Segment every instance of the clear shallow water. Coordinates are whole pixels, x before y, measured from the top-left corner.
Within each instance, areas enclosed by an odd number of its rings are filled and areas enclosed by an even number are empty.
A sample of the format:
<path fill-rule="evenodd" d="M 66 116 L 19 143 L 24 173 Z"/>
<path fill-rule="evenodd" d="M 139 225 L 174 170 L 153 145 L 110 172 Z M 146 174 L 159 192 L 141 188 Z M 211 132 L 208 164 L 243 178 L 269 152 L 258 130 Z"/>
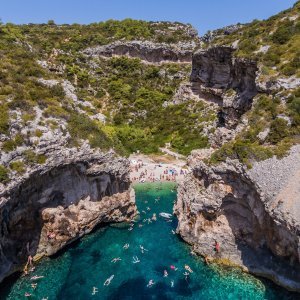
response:
<path fill-rule="evenodd" d="M 45 259 L 38 265 L 33 275 L 42 275 L 46 277 L 37 281 L 38 285 L 35 290 L 30 286 L 32 282 L 29 277 L 25 277 L 7 281 L 0 291 L 1 299 L 25 299 L 24 295 L 26 291 L 33 295 L 26 299 L 41 299 L 45 296 L 48 300 L 57 299 L 252 299 L 296 299 L 296 296 L 285 291 L 268 282 L 262 281 L 237 270 L 212 268 L 205 265 L 201 258 L 195 257 L 190 254 L 190 247 L 171 231 L 176 229 L 177 223 L 174 217 L 170 223 L 158 216 L 160 212 L 172 213 L 172 209 L 176 196 L 173 183 L 164 184 L 148 184 L 136 185 L 135 189 L 138 209 L 141 213 L 141 218 L 134 226 L 132 231 L 128 230 L 128 224 L 101 228 L 70 247 L 56 258 Z M 189 265 L 194 272 L 190 276 L 186 281 L 184 274 L 184 264 Z M 152 217 L 153 213 L 157 214 L 157 221 L 149 223 L 142 220 Z M 103 286 L 104 282 L 110 275 L 115 275 L 109 286 Z M 132 264 L 133 256 L 137 256 L 141 261 L 136 264 Z M 147 288 L 147 284 L 151 278 L 155 283 L 151 288 Z M 119 257 L 123 260 L 114 263 L 110 262 L 114 257 Z M 141 254 L 140 245 L 144 246 L 148 251 Z M 98 293 L 92 295 L 93 286 L 98 288 Z M 174 265 L 179 269 L 175 271 L 170 269 L 170 265 Z M 163 277 L 164 270 L 168 270 L 168 277 Z M 123 247 L 127 242 L 129 247 L 126 251 Z M 171 287 L 171 281 L 174 281 L 174 287 Z M 159 202 L 154 201 L 160 196 Z M 144 226 L 139 228 L 139 224 Z"/>

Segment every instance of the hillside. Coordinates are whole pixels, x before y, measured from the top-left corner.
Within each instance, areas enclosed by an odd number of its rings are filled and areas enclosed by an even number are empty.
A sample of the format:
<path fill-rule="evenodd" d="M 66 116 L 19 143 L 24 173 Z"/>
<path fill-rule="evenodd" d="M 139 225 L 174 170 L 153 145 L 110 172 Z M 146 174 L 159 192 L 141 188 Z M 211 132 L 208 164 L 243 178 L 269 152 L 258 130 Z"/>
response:
<path fill-rule="evenodd" d="M 118 154 L 127 155 L 138 150 L 145 153 L 155 153 L 168 142 L 173 151 L 186 155 L 195 149 L 210 148 L 209 153 L 215 151 L 210 161 L 215 163 L 230 157 L 239 159 L 250 167 L 252 160 L 265 159 L 274 155 L 283 156 L 293 143 L 297 143 L 300 123 L 299 34 L 299 1 L 294 7 L 267 20 L 235 27 L 231 30 L 220 29 L 200 39 L 192 26 L 179 23 L 161 22 L 149 22 L 130 20 L 101 22 L 88 25 L 56 25 L 52 20 L 45 24 L 30 24 L 24 25 L 0 24 L 0 148 L 0 181 L 4 183 L 18 175 L 22 175 L 36 165 L 45 163 L 48 157 L 58 150 L 84 146 L 106 150 L 113 148 Z M 223 101 L 232 102 L 240 91 L 229 84 L 215 89 L 212 83 L 201 82 L 201 88 L 205 88 L 205 96 L 194 89 L 198 79 L 196 74 L 193 83 L 193 74 L 197 60 L 207 48 L 222 48 L 234 45 L 232 57 L 257 64 L 259 76 L 255 77 L 255 93 L 249 98 L 246 106 L 232 109 L 225 123 L 227 113 Z"/>

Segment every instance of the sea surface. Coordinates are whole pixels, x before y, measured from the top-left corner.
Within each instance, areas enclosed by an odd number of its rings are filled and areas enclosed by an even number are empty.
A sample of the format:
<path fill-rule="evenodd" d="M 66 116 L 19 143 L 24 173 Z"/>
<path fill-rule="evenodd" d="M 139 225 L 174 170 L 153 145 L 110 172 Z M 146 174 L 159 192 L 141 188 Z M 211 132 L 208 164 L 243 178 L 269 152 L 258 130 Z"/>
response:
<path fill-rule="evenodd" d="M 73 299 L 166 299 L 277 299 L 296 299 L 295 294 L 291 294 L 268 281 L 259 279 L 235 269 L 206 265 L 201 257 L 192 256 L 190 246 L 183 242 L 178 235 L 174 234 L 177 224 L 175 216 L 168 220 L 159 216 L 160 212 L 172 213 L 173 204 L 176 198 L 176 191 L 174 183 L 156 183 L 152 184 L 139 184 L 135 186 L 137 206 L 141 216 L 133 225 L 127 224 L 120 224 L 99 228 L 89 235 L 72 245 L 55 257 L 44 259 L 36 266 L 36 270 L 29 277 L 9 278 L 0 288 L 0 299 Z M 37 281 L 29 280 L 32 275 L 45 276 Z M 186 276 L 185 264 L 189 266 L 193 272 Z M 104 281 L 114 275 L 109 285 L 105 286 Z M 155 212 L 158 221 L 150 220 Z M 133 264 L 133 257 L 137 257 L 140 262 Z M 151 279 L 155 283 L 150 287 L 146 287 Z M 34 282 L 38 283 L 35 289 L 30 285 Z M 121 258 L 117 262 L 112 262 L 113 258 Z M 130 244 L 128 249 L 123 248 L 125 244 Z M 164 278 L 164 269 L 169 274 Z M 26 292 L 32 295 L 25 297 Z M 142 251 L 140 246 L 147 250 Z M 174 265 L 176 270 L 170 268 Z"/>

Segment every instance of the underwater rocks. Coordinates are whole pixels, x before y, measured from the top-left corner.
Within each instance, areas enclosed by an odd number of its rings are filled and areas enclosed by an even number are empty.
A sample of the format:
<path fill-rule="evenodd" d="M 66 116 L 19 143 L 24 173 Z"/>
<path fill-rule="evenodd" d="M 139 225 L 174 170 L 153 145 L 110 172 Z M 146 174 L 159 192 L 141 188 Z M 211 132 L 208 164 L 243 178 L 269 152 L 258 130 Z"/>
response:
<path fill-rule="evenodd" d="M 0 192 L 0 281 L 14 272 L 22 269 L 29 255 L 40 257 L 44 255 L 51 255 L 55 253 L 66 245 L 92 230 L 97 224 L 111 222 L 118 222 L 131 219 L 136 213 L 136 207 L 129 177 L 129 160 L 116 157 L 113 151 L 105 154 L 85 149 L 75 151 L 62 151 L 52 155 L 45 165 L 37 167 L 8 185 Z"/>
<path fill-rule="evenodd" d="M 126 56 L 138 58 L 145 61 L 152 63 L 169 62 L 185 62 L 187 63 L 192 61 L 192 57 L 193 51 L 196 47 L 196 43 L 194 41 L 188 42 L 183 42 L 175 44 L 157 43 L 152 42 L 148 41 L 135 41 L 127 42 L 117 41 L 107 45 L 84 49 L 83 53 L 90 57 L 101 56 L 107 57 L 118 56 Z"/>
<path fill-rule="evenodd" d="M 229 160 L 217 166 L 208 166 L 199 160 L 191 158 L 193 172 L 178 188 L 178 200 L 175 205 L 174 210 L 179 220 L 177 231 L 187 243 L 193 245 L 194 251 L 210 260 L 225 264 L 240 266 L 247 271 L 270 279 L 289 290 L 300 291 L 300 217 L 299 213 L 300 161 L 300 146 L 294 146 L 289 155 L 281 160 L 274 158 L 261 162 L 257 162 L 250 171 L 246 169 L 236 161 Z M 216 251 L 216 240 L 220 247 L 220 251 Z"/>

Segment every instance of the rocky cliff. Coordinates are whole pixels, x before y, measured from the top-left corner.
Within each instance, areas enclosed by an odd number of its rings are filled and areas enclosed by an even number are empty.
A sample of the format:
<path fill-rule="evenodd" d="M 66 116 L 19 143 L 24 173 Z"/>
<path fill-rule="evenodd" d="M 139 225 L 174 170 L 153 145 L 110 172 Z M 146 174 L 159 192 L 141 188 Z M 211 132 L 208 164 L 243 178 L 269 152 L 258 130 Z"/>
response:
<path fill-rule="evenodd" d="M 214 260 L 220 263 L 242 266 L 245 270 L 266 277 L 291 290 L 300 291 L 300 226 L 299 191 L 300 147 L 295 145 L 287 157 L 281 160 L 274 158 L 255 164 L 251 170 L 246 169 L 236 161 L 229 160 L 217 166 L 209 166 L 191 157 L 190 162 L 193 168 L 193 172 L 178 189 L 178 200 L 175 206 L 175 212 L 179 220 L 179 224 L 177 230 L 184 240 L 193 245 L 196 252 L 210 260 Z M 215 246 L 216 240 L 220 246 L 220 251 L 216 251 Z"/>
<path fill-rule="evenodd" d="M 256 62 L 248 59 L 237 58 L 233 56 L 234 50 L 232 47 L 212 47 L 206 50 L 199 50 L 193 55 L 192 66 L 191 81 L 193 85 L 193 91 L 197 94 L 205 99 L 214 98 L 213 102 L 217 103 L 221 107 L 220 114 L 226 127 L 236 126 L 240 116 L 251 108 L 253 98 L 257 94 L 257 90 L 255 81 L 258 68 Z"/>
<path fill-rule="evenodd" d="M 0 280 L 23 267 L 29 255 L 39 257 L 46 255 L 52 255 L 69 243 L 88 233 L 98 224 L 102 223 L 128 221 L 136 215 L 136 209 L 133 191 L 130 186 L 129 173 L 129 164 L 127 160 L 115 157 L 114 153 L 103 154 L 85 149 L 84 151 L 66 151 L 52 156 L 44 166 L 38 166 L 22 177 L 8 185 L 0 194 Z"/>
<path fill-rule="evenodd" d="M 193 51 L 196 47 L 196 43 L 194 42 L 172 44 L 160 43 L 155 43 L 148 41 L 138 41 L 124 42 L 118 41 L 111 44 L 86 49 L 82 52 L 85 54 L 92 57 L 102 56 L 106 57 L 119 56 L 127 56 L 136 58 L 140 58 L 142 60 L 153 63 L 168 62 L 192 62 L 192 57 Z"/>

